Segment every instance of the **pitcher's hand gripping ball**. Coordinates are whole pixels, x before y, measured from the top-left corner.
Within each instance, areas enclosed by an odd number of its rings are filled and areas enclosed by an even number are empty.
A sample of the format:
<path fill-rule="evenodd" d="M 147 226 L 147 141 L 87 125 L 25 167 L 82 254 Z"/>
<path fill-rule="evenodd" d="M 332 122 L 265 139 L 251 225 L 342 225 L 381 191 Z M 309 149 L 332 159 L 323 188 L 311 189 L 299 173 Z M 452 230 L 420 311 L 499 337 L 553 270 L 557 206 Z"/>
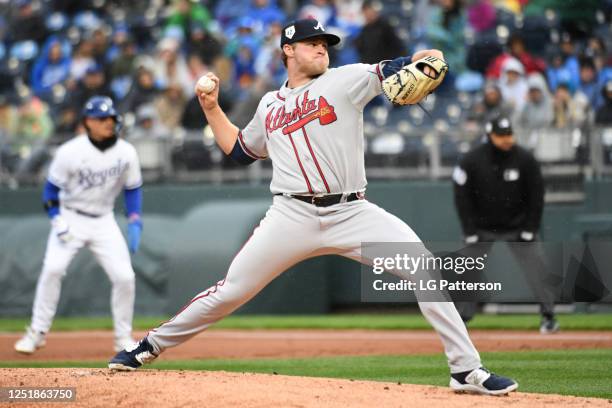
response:
<path fill-rule="evenodd" d="M 200 94 L 204 93 L 205 94 L 211 93 L 215 88 L 216 84 L 215 83 L 210 77 L 206 76 L 201 76 L 197 82 L 196 87 L 196 91 Z"/>
<path fill-rule="evenodd" d="M 431 56 L 427 56 L 401 68 L 398 72 L 384 79 L 382 83 L 383 91 L 386 97 L 394 104 L 403 105 L 416 104 L 438 87 L 444 78 L 448 68 L 448 64 L 444 61 L 438 58 Z"/>

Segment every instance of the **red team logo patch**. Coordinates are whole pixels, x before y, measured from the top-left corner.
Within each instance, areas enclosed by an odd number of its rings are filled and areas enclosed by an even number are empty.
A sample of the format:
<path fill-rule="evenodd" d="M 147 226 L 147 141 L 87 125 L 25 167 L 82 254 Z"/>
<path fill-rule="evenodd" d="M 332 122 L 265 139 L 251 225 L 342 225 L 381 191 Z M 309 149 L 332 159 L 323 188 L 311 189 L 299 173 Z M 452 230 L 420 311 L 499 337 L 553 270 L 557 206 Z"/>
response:
<path fill-rule="evenodd" d="M 308 99 L 308 91 L 306 91 L 303 96 L 301 103 L 299 95 L 296 99 L 296 108 L 289 112 L 285 112 L 285 107 L 283 106 L 275 110 L 274 108 L 270 110 L 266 117 L 266 128 L 269 133 L 281 128 L 284 135 L 288 135 L 302 128 L 313 120 L 318 120 L 319 125 L 327 125 L 337 120 L 334 107 L 328 103 L 326 99 L 321 95 L 317 101 Z"/>

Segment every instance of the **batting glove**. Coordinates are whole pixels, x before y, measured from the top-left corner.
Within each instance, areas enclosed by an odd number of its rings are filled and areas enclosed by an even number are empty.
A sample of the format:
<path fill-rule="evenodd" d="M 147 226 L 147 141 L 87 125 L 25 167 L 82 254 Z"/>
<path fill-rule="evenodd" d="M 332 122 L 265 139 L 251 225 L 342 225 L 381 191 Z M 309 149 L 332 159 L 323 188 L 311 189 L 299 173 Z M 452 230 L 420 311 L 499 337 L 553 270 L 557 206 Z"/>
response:
<path fill-rule="evenodd" d="M 128 234 L 128 247 L 131 253 L 133 254 L 137 252 L 139 248 L 141 239 L 141 235 L 143 226 L 142 221 L 138 218 L 133 218 L 129 221 L 127 230 Z"/>
<path fill-rule="evenodd" d="M 61 242 L 65 244 L 71 241 L 73 237 L 70 233 L 70 229 L 68 223 L 64 218 L 58 215 L 53 217 L 51 221 L 52 229 L 54 230 L 56 235 Z"/>

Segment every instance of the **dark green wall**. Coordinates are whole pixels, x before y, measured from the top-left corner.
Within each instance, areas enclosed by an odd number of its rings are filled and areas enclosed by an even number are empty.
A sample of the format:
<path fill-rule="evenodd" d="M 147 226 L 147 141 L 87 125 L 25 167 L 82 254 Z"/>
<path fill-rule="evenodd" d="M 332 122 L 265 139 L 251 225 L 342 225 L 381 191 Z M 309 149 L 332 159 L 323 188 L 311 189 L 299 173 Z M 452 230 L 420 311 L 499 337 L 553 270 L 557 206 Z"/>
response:
<path fill-rule="evenodd" d="M 367 198 L 406 221 L 424 240 L 454 240 L 460 238 L 460 229 L 453 204 L 452 185 L 448 182 L 402 182 L 375 182 L 368 185 Z M 153 185 L 144 187 L 144 215 L 153 213 L 176 216 L 182 216 L 190 209 L 201 204 L 219 200 L 246 199 L 259 199 L 272 201 L 267 185 L 230 184 L 217 186 L 213 185 L 195 185 Z M 542 230 L 543 237 L 548 240 L 568 240 L 576 227 L 574 219 L 582 214 L 611 212 L 612 194 L 612 181 L 586 183 L 586 199 L 584 203 L 573 205 L 546 205 Z M 0 216 L 32 214 L 41 214 L 40 193 L 39 189 L 29 188 L 13 191 L 0 189 Z M 118 200 L 118 206 L 122 206 L 122 200 Z"/>
<path fill-rule="evenodd" d="M 136 311 L 164 312 L 171 313 L 191 297 L 223 276 L 232 257 L 263 215 L 271 200 L 267 185 L 158 185 L 144 186 L 145 233 L 143 240 L 145 250 L 134 258 L 134 265 L 140 280 Z M 263 293 L 241 310 L 247 313 L 323 313 L 334 307 L 359 304 L 360 295 L 359 264 L 339 257 L 324 257 L 305 262 L 293 268 L 269 286 Z M 368 186 L 367 198 L 404 220 L 426 241 L 456 241 L 462 236 L 454 208 L 451 183 L 447 182 L 375 182 Z M 581 239 L 585 230 L 612 229 L 612 210 L 612 181 L 587 183 L 585 203 L 546 205 L 542 228 L 543 239 L 547 241 L 572 241 Z M 0 225 L 33 222 L 37 229 L 36 248 L 22 245 L 17 247 L 36 255 L 29 258 L 39 265 L 49 227 L 41 208 L 39 188 L 0 191 Z M 11 314 L 19 314 L 21 310 L 29 311 L 38 266 L 27 267 L 35 271 L 26 279 L 15 279 L 15 265 L 5 263 L 6 283 L 22 285 L 9 291 L 19 294 L 20 303 L 10 302 L 3 305 L 4 313 L 12 304 Z M 59 311 L 63 314 L 86 313 L 96 314 L 108 309 L 106 296 L 98 297 L 94 309 L 71 308 L 68 300 L 75 297 L 89 283 L 83 278 L 71 277 L 69 272 Z M 199 265 L 199 258 L 188 259 L 195 251 L 185 251 L 185 257 L 175 256 L 186 247 L 200 247 L 208 265 Z M 96 266 L 88 256 L 80 254 L 70 270 L 80 269 L 85 265 Z M 8 251 L 7 242 L 13 242 L 15 237 L 7 236 L 7 227 L 0 234 L 0 251 Z M 95 279 L 105 293 L 109 290 L 106 278 L 98 267 Z M 233 217 L 233 199 L 240 209 L 238 217 Z M 224 250 L 215 252 L 215 245 L 223 241 Z M 225 233 L 223 240 L 214 239 L 220 230 Z M 172 240 L 163 233 L 182 238 Z"/>

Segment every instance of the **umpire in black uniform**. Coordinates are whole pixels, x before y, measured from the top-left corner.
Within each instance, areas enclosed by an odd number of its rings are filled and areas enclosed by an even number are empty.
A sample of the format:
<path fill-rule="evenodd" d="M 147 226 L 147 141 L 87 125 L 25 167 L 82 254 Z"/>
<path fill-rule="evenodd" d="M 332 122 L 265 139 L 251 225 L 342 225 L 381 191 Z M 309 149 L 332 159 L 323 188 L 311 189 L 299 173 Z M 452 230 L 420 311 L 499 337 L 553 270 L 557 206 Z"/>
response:
<path fill-rule="evenodd" d="M 516 145 L 510 120 L 506 117 L 501 116 L 494 119 L 486 125 L 487 141 L 466 154 L 455 169 L 453 173 L 455 203 L 465 237 L 465 243 L 469 245 L 484 242 L 489 244 L 478 245 L 480 251 L 488 252 L 494 241 L 517 242 L 534 242 L 540 226 L 544 202 L 544 186 L 539 164 L 531 153 Z M 540 244 L 533 245 L 509 246 L 525 273 L 528 281 L 539 299 L 542 318 L 540 329 L 541 333 L 553 333 L 559 330 L 559 326 L 554 316 L 554 300 L 552 294 L 548 291 L 540 278 L 547 270 Z M 457 302 L 457 307 L 464 321 L 469 321 L 476 312 L 476 302 Z"/>

